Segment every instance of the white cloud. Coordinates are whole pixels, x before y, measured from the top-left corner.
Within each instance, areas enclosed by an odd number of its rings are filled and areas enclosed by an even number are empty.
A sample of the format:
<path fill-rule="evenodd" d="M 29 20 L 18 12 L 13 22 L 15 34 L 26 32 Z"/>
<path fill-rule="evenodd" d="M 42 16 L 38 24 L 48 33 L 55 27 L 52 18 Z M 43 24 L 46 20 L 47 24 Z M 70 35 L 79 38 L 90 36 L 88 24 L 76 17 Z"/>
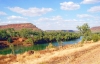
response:
<path fill-rule="evenodd" d="M 54 16 L 53 15 L 52 20 L 63 20 L 63 18 L 62 17 L 58 15 L 59 16 Z"/>
<path fill-rule="evenodd" d="M 24 23 L 29 22 L 26 20 L 28 19 L 20 16 L 15 16 L 13 15 L 8 17 L 4 20 L 5 19 L 0 19 L 0 25 L 3 25 L 16 23 Z"/>
<path fill-rule="evenodd" d="M 80 3 L 85 4 L 90 4 L 99 3 L 100 1 L 100 0 L 84 0 Z"/>
<path fill-rule="evenodd" d="M 100 16 L 95 16 L 94 18 L 95 20 L 100 22 Z"/>
<path fill-rule="evenodd" d="M 62 11 L 63 10 L 75 10 L 80 8 L 80 5 L 73 2 L 62 2 L 64 3 L 60 3 Z"/>
<path fill-rule="evenodd" d="M 28 19 L 20 16 L 15 16 L 14 15 L 7 17 L 8 20 L 19 21 L 25 20 Z"/>
<path fill-rule="evenodd" d="M 38 27 L 43 30 L 62 30 L 66 29 L 64 30 L 71 29 L 76 29 L 76 27 L 78 24 L 79 20 L 75 19 L 64 19 L 59 15 L 57 16 L 53 16 L 49 18 L 42 18 L 44 17 L 37 19 L 39 20 L 34 20 L 34 23 L 32 24 L 34 24 Z M 80 24 L 80 23 L 79 22 L 79 24 Z"/>
<path fill-rule="evenodd" d="M 94 16 L 87 14 L 77 14 L 77 17 L 80 18 L 92 18 Z"/>
<path fill-rule="evenodd" d="M 43 30 L 72 30 L 70 29 L 74 30 L 77 30 L 77 28 L 75 27 L 83 25 L 84 23 L 88 23 L 90 27 L 97 26 L 99 26 L 100 22 L 100 17 L 96 16 L 94 16 L 87 14 L 78 14 L 79 19 L 67 19 L 61 18 L 63 17 L 59 15 L 57 16 L 53 16 L 48 18 L 48 17 L 43 18 L 45 17 L 43 17 L 33 21 L 33 25 L 34 24 L 39 28 Z M 85 18 L 86 18 L 86 19 L 85 20 Z"/>
<path fill-rule="evenodd" d="M 14 12 L 21 14 L 25 16 L 41 16 L 43 14 L 47 14 L 45 13 L 50 12 L 54 10 L 51 8 L 39 8 L 33 7 L 35 8 L 24 9 L 19 7 L 15 7 L 11 8 L 9 7 L 7 8 Z"/>
<path fill-rule="evenodd" d="M 0 25 L 12 24 L 19 23 L 27 23 L 27 21 L 2 21 L 1 20 Z"/>
<path fill-rule="evenodd" d="M 1 11 L 0 10 L 0 15 L 7 15 L 5 12 Z"/>
<path fill-rule="evenodd" d="M 11 24 L 13 22 L 9 21 L 2 21 L 1 20 L 0 25 L 4 25 Z"/>
<path fill-rule="evenodd" d="M 64 20 L 61 16 L 57 15 L 59 16 L 53 16 L 50 18 L 43 17 L 38 19 L 38 20 L 35 21 L 42 22 L 49 22 L 60 21 L 64 21 Z"/>
<path fill-rule="evenodd" d="M 12 16 L 7 17 L 7 22 L 9 22 L 9 24 L 12 23 L 26 23 L 27 22 L 27 18 L 22 17 L 20 16 L 16 16 L 12 15 Z"/>
<path fill-rule="evenodd" d="M 88 11 L 89 12 L 100 12 L 100 6 L 93 6 L 95 7 L 91 7 Z"/>

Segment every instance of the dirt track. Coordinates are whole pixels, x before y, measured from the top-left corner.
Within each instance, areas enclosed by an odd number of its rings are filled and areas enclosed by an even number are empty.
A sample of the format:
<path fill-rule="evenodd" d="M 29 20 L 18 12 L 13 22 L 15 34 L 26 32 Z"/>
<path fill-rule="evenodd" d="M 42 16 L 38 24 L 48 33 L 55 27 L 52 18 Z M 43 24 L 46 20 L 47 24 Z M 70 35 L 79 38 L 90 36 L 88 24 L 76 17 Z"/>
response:
<path fill-rule="evenodd" d="M 97 43 L 85 44 L 83 45 L 85 46 L 79 47 L 75 46 L 77 47 L 71 47 L 67 48 L 65 47 L 61 49 L 53 51 L 45 52 L 43 52 L 39 54 L 40 53 L 36 54 L 38 53 L 30 55 L 25 54 L 21 55 L 17 55 L 17 57 L 14 62 L 10 62 L 7 64 L 100 64 L 100 42 L 95 42 Z"/>
<path fill-rule="evenodd" d="M 70 49 L 70 51 L 68 52 L 66 52 L 66 54 L 60 57 L 55 57 L 50 60 L 47 64 L 100 64 L 100 42 L 96 43 L 88 44 L 86 44 L 82 47 L 79 47 L 74 49 Z"/>

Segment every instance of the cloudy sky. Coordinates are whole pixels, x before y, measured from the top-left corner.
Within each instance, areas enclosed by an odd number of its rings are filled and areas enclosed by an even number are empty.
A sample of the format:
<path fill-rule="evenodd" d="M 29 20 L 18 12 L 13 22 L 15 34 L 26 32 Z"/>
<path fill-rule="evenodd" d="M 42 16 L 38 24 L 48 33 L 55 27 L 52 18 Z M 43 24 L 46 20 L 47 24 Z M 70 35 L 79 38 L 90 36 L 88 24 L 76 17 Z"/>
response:
<path fill-rule="evenodd" d="M 77 28 L 76 28 L 79 24 L 79 26 L 85 23 L 89 23 L 87 24 L 91 27 L 96 26 L 100 26 L 100 0 L 0 0 L 0 25 L 8 24 L 13 23 L 31 23 L 35 25 L 39 28 L 43 30 L 69 30 L 67 29 L 77 30 Z"/>

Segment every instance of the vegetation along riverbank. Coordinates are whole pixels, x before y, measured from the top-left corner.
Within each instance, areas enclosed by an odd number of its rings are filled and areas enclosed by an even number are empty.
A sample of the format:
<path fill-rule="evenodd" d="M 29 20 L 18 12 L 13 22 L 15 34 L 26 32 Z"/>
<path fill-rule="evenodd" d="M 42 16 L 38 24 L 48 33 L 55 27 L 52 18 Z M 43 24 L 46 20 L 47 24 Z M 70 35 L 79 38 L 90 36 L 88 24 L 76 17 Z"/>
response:
<path fill-rule="evenodd" d="M 13 54 L 15 54 L 14 48 L 16 47 L 27 46 L 33 46 L 33 48 L 31 50 L 35 47 L 37 47 L 35 45 L 48 43 L 57 42 L 58 42 L 59 45 L 62 45 L 62 41 L 67 41 L 79 38 L 80 36 L 80 34 L 75 32 L 71 32 L 65 31 L 67 32 L 63 31 L 49 31 L 35 30 L 35 31 L 31 29 L 27 29 L 25 28 L 18 30 L 17 30 L 14 28 L 4 28 L 6 29 L 1 29 L 0 32 L 0 45 L 1 51 L 0 49 L 1 53 L 0 51 L 1 54 L 7 54 L 5 53 L 4 53 L 2 49 L 8 47 L 10 48 L 8 52 L 9 53 L 11 53 L 11 49 Z M 24 51 L 22 47 L 21 51 L 23 52 L 27 51 L 29 50 L 26 50 Z M 19 23 L 18 25 L 20 26 Z M 44 47 L 43 48 L 44 50 Z"/>
<path fill-rule="evenodd" d="M 19 44 L 24 46 L 29 45 L 33 45 L 34 48 L 34 45 L 38 44 L 42 44 L 42 42 L 50 42 L 46 48 L 46 49 L 38 51 L 33 50 L 27 51 L 23 53 L 19 54 L 15 54 L 14 49 L 14 47 L 17 45 L 15 44 L 14 43 L 13 37 L 14 39 L 15 37 L 14 35 L 14 37 L 7 33 L 9 33 L 9 31 L 5 30 L 0 30 L 2 31 L 6 31 L 2 33 L 6 33 L 5 34 L 9 35 L 9 37 L 3 40 L 7 40 L 7 42 L 9 45 L 10 49 L 11 49 L 13 54 L 1 55 L 0 56 L 0 63 L 4 64 L 8 63 L 6 64 L 67 64 L 65 63 L 72 64 L 88 64 L 86 63 L 93 64 L 99 64 L 100 62 L 100 55 L 97 54 L 100 54 L 100 48 L 99 50 L 100 46 L 100 35 L 99 31 L 98 33 L 92 33 L 89 26 L 87 25 L 89 24 L 82 24 L 84 25 L 80 26 L 77 27 L 79 31 L 78 33 L 70 32 L 56 31 L 58 32 L 52 31 L 54 32 L 36 31 L 38 32 L 29 30 L 26 29 L 22 29 L 23 33 L 20 33 L 20 31 L 12 31 L 11 35 L 12 34 L 14 33 L 12 32 L 16 32 L 18 33 L 15 33 L 20 35 L 16 37 L 23 38 L 22 41 L 21 39 L 22 44 Z M 82 36 L 82 41 L 78 42 L 80 43 L 73 44 L 62 46 L 62 41 L 70 40 L 80 38 L 78 37 Z M 57 46 L 56 48 L 52 43 L 53 41 L 57 41 L 59 44 L 58 48 Z M 36 38 L 37 36 L 37 40 L 35 40 Z M 23 36 L 21 35 L 24 34 Z M 25 33 L 24 31 L 25 30 Z M 26 44 L 23 44 L 24 43 Z M 85 59 L 86 58 L 88 59 Z"/>

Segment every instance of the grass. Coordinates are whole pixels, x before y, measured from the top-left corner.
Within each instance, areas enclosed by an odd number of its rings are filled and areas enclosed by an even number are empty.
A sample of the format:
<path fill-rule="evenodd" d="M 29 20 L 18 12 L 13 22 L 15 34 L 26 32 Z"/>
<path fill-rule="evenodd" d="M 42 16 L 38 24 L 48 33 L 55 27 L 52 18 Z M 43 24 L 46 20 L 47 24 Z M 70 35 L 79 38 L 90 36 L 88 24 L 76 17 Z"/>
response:
<path fill-rule="evenodd" d="M 58 64 L 59 63 L 64 64 L 64 62 L 71 63 L 75 64 L 73 63 L 79 64 L 77 62 L 80 60 L 84 59 L 85 61 L 86 59 L 83 58 L 87 58 L 88 55 L 90 55 L 90 58 L 92 54 L 94 54 L 95 51 L 96 49 L 99 50 L 98 48 L 100 48 L 99 45 L 100 47 L 100 43 L 93 43 L 89 44 L 91 43 L 86 43 L 82 44 L 82 47 L 80 43 L 73 45 L 69 45 L 63 46 L 60 50 L 59 48 L 55 50 L 53 49 L 54 50 L 50 49 L 52 50 L 48 49 L 50 50 L 35 51 L 35 53 L 34 54 L 30 54 L 27 52 L 26 52 L 22 54 L 17 54 L 16 58 L 14 63 L 19 63 L 20 64 L 24 62 L 24 64 L 39 64 L 37 63 L 42 64 Z M 91 54 L 92 51 L 93 53 Z M 94 56 L 95 58 L 95 55 Z"/>

